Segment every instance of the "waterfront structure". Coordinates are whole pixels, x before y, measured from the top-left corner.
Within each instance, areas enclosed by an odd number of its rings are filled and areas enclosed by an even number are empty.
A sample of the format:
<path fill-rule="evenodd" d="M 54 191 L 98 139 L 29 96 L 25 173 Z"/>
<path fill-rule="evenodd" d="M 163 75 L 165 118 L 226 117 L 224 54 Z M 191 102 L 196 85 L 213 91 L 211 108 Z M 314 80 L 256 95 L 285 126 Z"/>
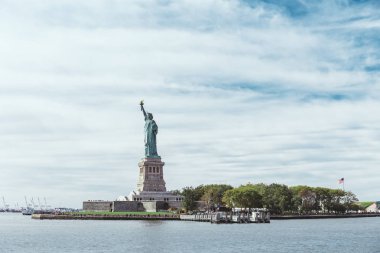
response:
<path fill-rule="evenodd" d="M 218 211 L 211 213 L 207 213 L 185 214 L 181 214 L 180 217 L 181 220 L 190 221 L 208 222 L 215 223 L 270 223 L 270 214 L 268 210 L 264 208 L 256 208 L 251 210 L 248 212 L 242 210 L 242 209 L 230 211 Z"/>
<path fill-rule="evenodd" d="M 127 196 L 119 196 L 116 201 L 93 201 L 91 200 L 83 202 L 83 210 L 94 211 L 151 211 L 166 210 L 169 208 L 181 208 L 182 196 L 174 194 L 166 190 L 166 184 L 164 178 L 164 163 L 158 154 L 157 147 L 157 141 L 158 127 L 156 123 L 153 119 L 153 114 L 145 111 L 143 100 L 140 104 L 145 121 L 144 132 L 145 136 L 144 140 L 145 148 L 145 155 L 138 164 L 139 170 L 139 174 L 137 184 L 137 188 Z"/>

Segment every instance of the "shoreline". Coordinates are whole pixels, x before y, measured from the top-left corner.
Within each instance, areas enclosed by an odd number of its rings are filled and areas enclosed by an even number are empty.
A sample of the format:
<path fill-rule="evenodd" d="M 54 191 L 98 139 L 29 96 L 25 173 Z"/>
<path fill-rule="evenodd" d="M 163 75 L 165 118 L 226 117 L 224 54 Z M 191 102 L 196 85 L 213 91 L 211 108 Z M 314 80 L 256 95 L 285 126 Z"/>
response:
<path fill-rule="evenodd" d="M 175 214 L 155 215 L 151 215 L 147 214 L 147 215 L 121 215 L 89 214 L 33 214 L 31 218 L 41 220 L 180 220 L 180 216 Z"/>
<path fill-rule="evenodd" d="M 380 213 L 367 213 L 365 214 L 330 214 L 310 215 L 271 215 L 271 220 L 282 220 L 301 219 L 324 219 L 343 218 L 356 218 L 375 217 L 380 217 Z"/>
<path fill-rule="evenodd" d="M 180 215 L 175 214 L 155 215 L 154 214 L 140 215 L 122 214 L 118 215 L 112 214 L 113 215 L 99 214 L 33 214 L 31 218 L 39 220 L 180 220 Z M 323 215 L 272 215 L 270 219 L 273 220 L 281 220 L 316 219 L 323 219 L 346 218 L 355 218 L 376 217 L 380 217 L 380 213 L 375 213 L 371 214 L 345 214 Z"/>

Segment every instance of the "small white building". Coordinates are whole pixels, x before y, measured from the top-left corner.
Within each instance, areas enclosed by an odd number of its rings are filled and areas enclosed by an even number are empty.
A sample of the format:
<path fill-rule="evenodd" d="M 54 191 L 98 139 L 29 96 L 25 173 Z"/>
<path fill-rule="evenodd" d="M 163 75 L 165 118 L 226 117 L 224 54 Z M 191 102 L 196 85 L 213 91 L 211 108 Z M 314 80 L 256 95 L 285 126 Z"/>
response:
<path fill-rule="evenodd" d="M 372 204 L 365 208 L 365 211 L 368 212 L 380 212 L 380 201 L 376 201 L 378 202 L 373 202 Z"/>

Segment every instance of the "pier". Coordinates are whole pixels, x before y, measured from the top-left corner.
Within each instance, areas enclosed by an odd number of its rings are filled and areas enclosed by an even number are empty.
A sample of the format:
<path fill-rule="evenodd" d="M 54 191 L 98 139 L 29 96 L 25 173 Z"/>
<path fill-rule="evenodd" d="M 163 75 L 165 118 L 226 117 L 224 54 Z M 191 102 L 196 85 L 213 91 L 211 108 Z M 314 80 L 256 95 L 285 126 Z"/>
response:
<path fill-rule="evenodd" d="M 257 210 L 250 213 L 240 212 L 225 212 L 205 213 L 201 213 L 189 215 L 188 214 L 180 215 L 180 219 L 184 221 L 208 222 L 215 223 L 270 223 L 270 215 L 268 211 L 264 210 Z"/>
<path fill-rule="evenodd" d="M 192 215 L 184 214 L 182 215 L 180 215 L 180 220 L 186 221 L 190 221 L 207 222 L 211 222 L 212 220 L 212 216 L 214 215 L 208 214 L 196 214 Z"/>

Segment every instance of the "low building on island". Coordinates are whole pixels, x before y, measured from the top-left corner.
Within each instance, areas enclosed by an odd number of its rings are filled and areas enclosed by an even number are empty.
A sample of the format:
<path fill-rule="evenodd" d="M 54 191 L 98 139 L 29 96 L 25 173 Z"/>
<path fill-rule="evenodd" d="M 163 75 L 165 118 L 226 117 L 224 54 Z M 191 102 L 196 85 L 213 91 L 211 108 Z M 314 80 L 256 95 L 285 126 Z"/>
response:
<path fill-rule="evenodd" d="M 372 213 L 379 212 L 380 212 L 380 201 L 375 201 L 377 202 L 366 202 L 367 204 L 365 208 L 365 211 L 368 212 Z"/>

